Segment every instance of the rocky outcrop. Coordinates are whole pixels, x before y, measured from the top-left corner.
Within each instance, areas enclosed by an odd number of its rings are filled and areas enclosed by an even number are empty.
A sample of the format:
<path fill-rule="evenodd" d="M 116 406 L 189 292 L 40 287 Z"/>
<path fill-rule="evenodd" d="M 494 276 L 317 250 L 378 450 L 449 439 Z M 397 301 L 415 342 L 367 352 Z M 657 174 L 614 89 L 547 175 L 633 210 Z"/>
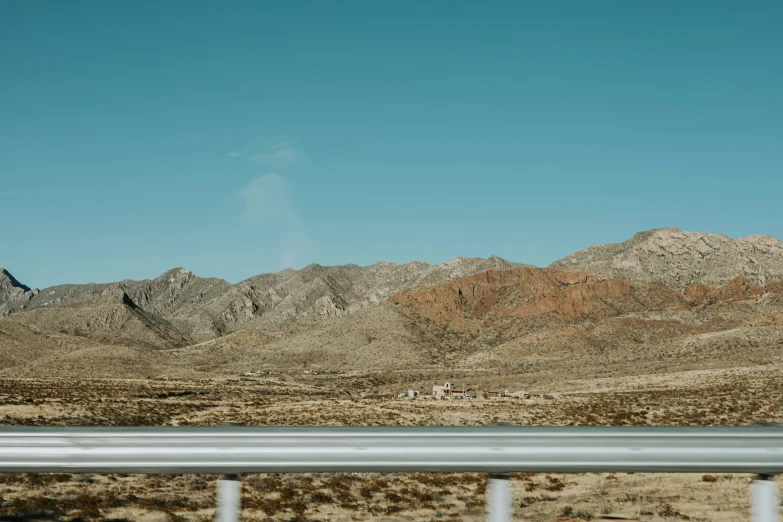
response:
<path fill-rule="evenodd" d="M 497 327 L 515 320 L 546 316 L 548 323 L 564 323 L 585 319 L 600 320 L 624 313 L 682 305 L 686 300 L 676 292 L 653 285 L 650 289 L 640 288 L 626 281 L 599 278 L 582 272 L 567 272 L 559 270 L 523 267 L 507 271 L 489 271 L 435 285 L 405 290 L 391 297 L 391 302 L 408 307 L 418 315 L 436 324 L 458 331 L 475 331 L 481 327 Z"/>
<path fill-rule="evenodd" d="M 675 228 L 664 228 L 637 233 L 631 240 L 615 244 L 595 245 L 570 255 L 551 264 L 550 268 L 565 270 L 580 270 L 602 277 L 626 280 L 638 284 L 660 281 L 674 289 L 681 290 L 696 284 L 722 285 L 739 276 L 755 286 L 783 279 L 783 241 L 771 236 L 753 235 L 743 238 L 731 238 L 727 236 L 685 231 Z"/>
<path fill-rule="evenodd" d="M 236 285 L 199 279 L 184 269 L 173 270 L 154 280 L 103 285 L 63 286 L 27 302 L 27 309 L 0 320 L 0 358 L 16 369 L 5 374 L 29 375 L 39 368 L 83 368 L 79 376 L 103 367 L 103 374 L 148 375 L 152 358 L 160 371 L 236 373 L 251 368 L 316 368 L 363 371 L 434 368 L 524 368 L 531 364 L 567 364 L 575 370 L 581 360 L 600 360 L 602 364 L 666 364 L 670 361 L 688 361 L 695 369 L 744 357 L 750 360 L 778 360 L 783 334 L 783 282 L 768 282 L 762 286 L 739 276 L 721 285 L 696 284 L 677 291 L 660 282 L 636 284 L 626 280 L 606 278 L 586 273 L 523 266 L 488 270 L 434 282 L 425 282 L 493 262 L 460 260 L 447 266 L 378 264 L 373 266 L 311 267 L 260 276 Z M 106 346 L 106 353 L 122 353 L 127 362 L 116 362 L 99 349 Z M 204 342 L 190 332 L 216 330 Z M 26 357 L 44 362 L 26 365 Z M 386 299 L 391 289 L 403 287 Z M 48 360 L 46 353 L 61 355 Z"/>
<path fill-rule="evenodd" d="M 0 267 L 0 301 L 3 301 L 14 294 L 21 294 L 32 290 L 18 281 L 5 269 Z"/>
<path fill-rule="evenodd" d="M 95 298 L 119 292 L 125 294 L 140 310 L 165 320 L 185 337 L 201 342 L 216 338 L 231 332 L 249 328 L 268 331 L 277 331 L 308 323 L 318 323 L 347 315 L 386 300 L 390 295 L 415 284 L 439 281 L 489 269 L 509 269 L 520 265 L 494 257 L 486 258 L 457 258 L 449 262 L 435 265 L 419 262 L 400 264 L 382 262 L 366 267 L 354 265 L 332 266 L 310 265 L 301 270 L 288 269 L 277 273 L 260 275 L 233 285 L 221 279 L 200 278 L 185 268 L 173 269 L 152 280 L 135 281 L 127 280 L 118 283 L 102 284 L 64 285 L 48 288 L 24 300 L 15 299 L 7 309 L 11 312 L 25 312 L 66 307 L 73 302 L 87 298 Z"/>
<path fill-rule="evenodd" d="M 783 282 L 775 282 L 762 285 L 754 285 L 747 282 L 742 276 L 738 276 L 724 285 L 712 285 L 698 284 L 685 289 L 683 294 L 690 305 L 699 306 L 709 306 L 728 302 L 766 298 L 775 298 L 783 295 Z"/>
<path fill-rule="evenodd" d="M 211 350 L 219 348 L 226 356 L 215 364 L 294 363 L 363 368 L 393 368 L 400 364 L 430 366 L 516 364 L 547 357 L 578 357 L 612 352 L 637 354 L 652 343 L 679 351 L 711 343 L 710 334 L 740 347 L 745 328 L 753 328 L 759 347 L 779 343 L 783 302 L 780 240 L 761 236 L 739 239 L 663 229 L 638 234 L 624 244 L 595 246 L 552 264 L 562 268 L 537 269 L 496 258 L 459 258 L 437 265 L 422 263 L 326 266 L 314 264 L 301 269 L 256 276 L 233 285 L 221 279 L 199 278 L 185 268 L 175 268 L 154 279 L 103 284 L 63 285 L 36 291 L 23 286 L 6 272 L 0 271 L 0 311 L 16 324 L 13 337 L 0 338 L 0 348 L 13 341 L 15 362 L 24 355 L 23 342 L 41 334 L 55 339 L 125 347 L 147 347 L 159 354 L 187 345 L 201 354 L 199 367 L 210 367 Z M 246 333 L 261 331 L 263 340 Z"/>
<path fill-rule="evenodd" d="M 39 291 L 31 289 L 17 280 L 4 268 L 0 268 L 0 317 L 10 314 L 11 310 L 19 307 L 37 295 Z"/>
<path fill-rule="evenodd" d="M 299 270 L 285 270 L 278 273 L 257 276 L 235 285 L 224 295 L 205 307 L 216 318 L 220 329 L 225 332 L 235 331 L 246 327 L 270 331 L 286 329 L 298 324 L 315 323 L 352 314 L 365 308 L 384 302 L 394 293 L 417 284 L 441 281 L 490 269 L 506 270 L 521 266 L 493 256 L 488 259 L 476 258 L 457 258 L 448 262 L 435 265 L 419 262 L 400 264 L 381 262 L 364 268 L 356 265 L 328 266 L 313 264 Z"/>
<path fill-rule="evenodd" d="M 93 287 L 91 293 L 54 305 L 41 306 L 19 314 L 14 314 L 12 318 L 18 322 L 45 333 L 88 338 L 100 343 L 111 345 L 139 346 L 158 349 L 190 345 L 192 340 L 163 318 L 141 308 L 119 287 L 107 285 L 99 291 Z"/>

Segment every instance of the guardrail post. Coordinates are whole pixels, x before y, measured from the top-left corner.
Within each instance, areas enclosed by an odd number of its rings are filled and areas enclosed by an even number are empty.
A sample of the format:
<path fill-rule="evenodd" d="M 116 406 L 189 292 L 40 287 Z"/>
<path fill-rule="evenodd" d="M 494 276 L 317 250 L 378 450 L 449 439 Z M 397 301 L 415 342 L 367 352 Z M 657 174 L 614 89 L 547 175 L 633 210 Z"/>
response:
<path fill-rule="evenodd" d="M 513 509 L 512 490 L 508 475 L 504 474 L 495 474 L 490 477 L 489 486 L 487 490 L 487 522 L 511 522 L 513 518 Z"/>
<path fill-rule="evenodd" d="M 226 475 L 224 479 L 217 481 L 217 511 L 216 522 L 238 522 L 240 518 L 241 506 L 241 483 L 236 475 Z"/>
<path fill-rule="evenodd" d="M 779 511 L 780 505 L 778 484 L 772 480 L 770 476 L 766 475 L 760 475 L 754 482 L 751 487 L 752 506 L 751 507 L 751 518 L 752 522 L 779 522 Z"/>

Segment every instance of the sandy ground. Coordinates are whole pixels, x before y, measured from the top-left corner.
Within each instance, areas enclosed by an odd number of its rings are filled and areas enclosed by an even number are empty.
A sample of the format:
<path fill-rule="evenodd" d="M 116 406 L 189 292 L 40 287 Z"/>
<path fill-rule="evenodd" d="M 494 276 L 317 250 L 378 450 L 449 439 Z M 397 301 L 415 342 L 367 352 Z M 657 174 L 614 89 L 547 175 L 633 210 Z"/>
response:
<path fill-rule="evenodd" d="M 227 422 L 255 425 L 486 425 L 501 423 L 525 425 L 745 425 L 782 421 L 783 369 L 775 365 L 628 377 L 553 381 L 549 387 L 530 387 L 530 400 L 439 401 L 428 399 L 396 399 L 396 392 L 439 383 L 448 375 L 400 374 L 295 375 L 293 384 L 275 377 L 174 380 L 3 379 L 0 383 L 0 425 L 218 425 Z M 353 521 L 484 520 L 487 476 L 479 474 L 272 474 L 243 475 L 243 520 L 308 520 Z M 750 475 L 663 475 L 606 473 L 570 475 L 512 475 L 516 520 L 588 520 L 614 515 L 640 520 L 736 521 L 749 519 Z M 44 513 L 61 520 L 205 521 L 214 518 L 216 476 L 0 474 L 0 517 Z M 515 382 L 524 376 L 471 372 L 473 382 Z M 541 398 L 542 392 L 553 394 L 553 401 Z"/>

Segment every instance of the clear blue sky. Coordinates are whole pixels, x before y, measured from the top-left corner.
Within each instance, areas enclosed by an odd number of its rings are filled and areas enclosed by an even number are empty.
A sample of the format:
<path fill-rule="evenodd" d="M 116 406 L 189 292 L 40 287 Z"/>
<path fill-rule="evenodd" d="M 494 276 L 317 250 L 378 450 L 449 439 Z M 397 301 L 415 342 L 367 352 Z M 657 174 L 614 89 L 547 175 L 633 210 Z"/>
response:
<path fill-rule="evenodd" d="M 3 2 L 0 12 L 0 263 L 29 286 L 153 277 L 176 265 L 233 282 L 289 265 L 423 261 L 440 262 L 458 256 L 490 256 L 543 265 L 590 244 L 621 241 L 640 230 L 667 226 L 739 236 L 757 233 L 783 236 L 783 1 L 658 1 L 452 2 L 376 1 L 122 2 L 56 1 Z"/>

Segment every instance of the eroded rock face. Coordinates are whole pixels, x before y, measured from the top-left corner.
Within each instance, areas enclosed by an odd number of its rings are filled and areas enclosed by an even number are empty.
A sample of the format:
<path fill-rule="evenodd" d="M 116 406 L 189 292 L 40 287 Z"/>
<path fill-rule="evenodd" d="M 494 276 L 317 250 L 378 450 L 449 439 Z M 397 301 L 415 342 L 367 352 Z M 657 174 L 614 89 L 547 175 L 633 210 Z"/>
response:
<path fill-rule="evenodd" d="M 676 228 L 664 228 L 637 233 L 631 240 L 615 244 L 595 245 L 570 255 L 551 264 L 550 268 L 565 270 L 581 270 L 601 277 L 622 279 L 638 284 L 660 281 L 674 289 L 681 290 L 696 284 L 722 285 L 740 275 L 752 285 L 763 285 L 769 282 L 783 279 L 783 241 L 771 236 L 753 235 L 743 238 L 731 238 L 727 236 L 695 232 L 686 232 Z"/>
<path fill-rule="evenodd" d="M 257 276 L 233 285 L 220 279 L 200 278 L 182 267 L 171 270 L 154 279 L 104 284 L 62 285 L 36 292 L 21 284 L 4 271 L 0 271 L 0 315 L 12 314 L 11 320 L 45 333 L 66 334 L 103 343 L 164 348 L 209 342 L 236 331 L 262 331 L 293 339 L 285 346 L 303 362 L 307 357 L 304 347 L 327 363 L 339 345 L 348 366 L 360 358 L 365 368 L 398 363 L 397 349 L 424 364 L 483 364 L 490 359 L 498 364 L 556 353 L 577 356 L 620 346 L 627 347 L 755 325 L 760 328 L 778 327 L 783 303 L 780 284 L 770 280 L 783 280 L 781 241 L 758 235 L 741 240 L 664 228 L 638 234 L 632 240 L 616 245 L 597 245 L 555 263 L 566 268 L 537 269 L 496 258 L 458 258 L 435 266 L 425 263 L 325 266 L 316 265 Z"/>
<path fill-rule="evenodd" d="M 30 288 L 16 280 L 7 270 L 0 268 L 0 317 L 8 315 L 13 308 L 24 306 L 24 303 L 28 301 L 38 294 L 38 290 Z"/>
<path fill-rule="evenodd" d="M 259 275 L 234 285 L 212 301 L 204 304 L 203 312 L 215 318 L 216 328 L 224 333 L 249 328 L 271 331 L 285 330 L 299 324 L 320 322 L 349 315 L 385 301 L 391 295 L 405 288 L 421 283 L 440 281 L 493 268 L 502 270 L 520 266 L 493 256 L 488 259 L 474 258 L 457 258 L 449 262 L 435 265 L 419 262 L 400 264 L 381 262 L 364 268 L 356 265 L 324 266 L 313 264 L 299 270 L 286 270 L 273 274 Z"/>
<path fill-rule="evenodd" d="M 405 288 L 386 301 L 383 296 L 398 284 L 427 276 L 428 267 L 406 266 L 401 277 L 396 265 L 384 264 L 365 274 L 368 267 L 311 267 L 253 278 L 211 299 L 199 279 L 180 271 L 151 281 L 46 289 L 39 306 L 0 320 L 0 362 L 17 367 L 20 375 L 33 375 L 45 366 L 56 375 L 64 363 L 88 376 L 95 351 L 73 356 L 70 346 L 134 347 L 101 371 L 114 372 L 115 365 L 125 375 L 148 375 L 152 365 L 167 373 L 176 367 L 185 372 L 198 371 L 235 372 L 249 368 L 305 366 L 316 368 L 378 370 L 437 368 L 519 368 L 535 362 L 558 361 L 575 369 L 583 359 L 630 366 L 682 364 L 695 369 L 742 358 L 748 361 L 778 360 L 783 340 L 783 282 L 757 285 L 740 276 L 722 285 L 697 284 L 678 292 L 659 282 L 639 284 L 577 272 L 526 267 L 489 271 Z M 186 333 L 205 318 L 226 328 L 207 341 L 177 350 L 169 350 L 199 341 Z M 147 308 L 172 306 L 171 317 L 163 317 L 141 308 L 128 289 L 142 289 Z M 135 350 L 139 347 L 150 348 L 141 367 Z M 371 307 L 371 298 L 383 301 Z M 50 360 L 45 353 L 60 354 Z"/>
<path fill-rule="evenodd" d="M 621 280 L 600 278 L 585 273 L 526 267 L 503 272 L 489 271 L 432 285 L 407 289 L 391 297 L 395 310 L 409 321 L 409 330 L 421 339 L 421 345 L 435 347 L 428 353 L 433 360 L 446 365 L 511 365 L 529 361 L 586 357 L 649 358 L 647 351 L 661 350 L 667 358 L 679 354 L 699 358 L 710 352 L 716 357 L 724 357 L 723 349 L 742 350 L 749 346 L 769 349 L 780 344 L 779 328 L 783 323 L 783 282 L 755 285 L 739 277 L 723 285 L 695 285 L 680 293 L 659 282 L 640 285 Z"/>
<path fill-rule="evenodd" d="M 685 289 L 683 294 L 690 305 L 699 306 L 709 306 L 725 302 L 776 297 L 783 294 L 783 282 L 774 282 L 763 285 L 754 285 L 745 280 L 742 276 L 738 276 L 724 285 L 712 285 L 698 284 Z"/>
<path fill-rule="evenodd" d="M 354 265 L 332 266 L 311 265 L 301 270 L 288 269 L 274 274 L 259 275 L 234 285 L 220 279 L 198 277 L 185 268 L 173 269 L 154 279 L 140 281 L 126 280 L 118 283 L 100 284 L 62 285 L 45 289 L 38 295 L 30 294 L 23 303 L 24 290 L 13 288 L 14 300 L 7 300 L 6 313 L 58 308 L 86 298 L 98 298 L 121 291 L 142 310 L 166 321 L 185 337 L 198 341 L 206 341 L 227 333 L 248 328 L 270 331 L 284 330 L 300 324 L 321 322 L 348 315 L 384 301 L 392 294 L 415 284 L 439 281 L 488 269 L 508 269 L 519 265 L 493 256 L 488 259 L 476 258 L 459 258 L 437 265 L 420 262 L 401 264 L 382 262 L 366 267 Z"/>
<path fill-rule="evenodd" d="M 410 308 L 417 314 L 435 323 L 457 331 L 473 330 L 478 323 L 487 326 L 538 316 L 546 316 L 550 322 L 569 322 L 590 317 L 597 320 L 633 311 L 682 305 L 685 300 L 681 295 L 669 289 L 653 285 L 649 290 L 638 287 L 626 281 L 599 278 L 582 272 L 567 272 L 559 270 L 524 267 L 507 271 L 488 271 L 436 285 L 405 290 L 391 297 L 390 301 Z"/>

